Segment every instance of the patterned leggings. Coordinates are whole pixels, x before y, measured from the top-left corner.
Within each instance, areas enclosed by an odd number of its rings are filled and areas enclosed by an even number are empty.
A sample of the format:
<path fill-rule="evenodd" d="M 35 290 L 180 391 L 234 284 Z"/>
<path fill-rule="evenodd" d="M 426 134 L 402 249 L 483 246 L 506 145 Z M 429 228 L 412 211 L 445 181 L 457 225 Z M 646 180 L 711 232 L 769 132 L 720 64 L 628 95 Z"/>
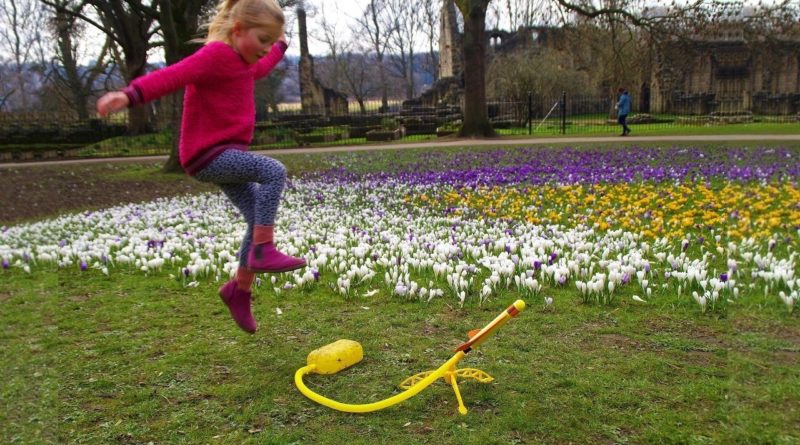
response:
<path fill-rule="evenodd" d="M 216 183 L 241 213 L 248 225 L 239 252 L 239 266 L 246 266 L 248 254 L 252 240 L 254 225 L 273 225 L 275 220 L 286 178 L 286 169 L 283 164 L 272 158 L 234 149 L 228 149 L 218 156 L 206 167 L 194 176 L 199 181 Z"/>

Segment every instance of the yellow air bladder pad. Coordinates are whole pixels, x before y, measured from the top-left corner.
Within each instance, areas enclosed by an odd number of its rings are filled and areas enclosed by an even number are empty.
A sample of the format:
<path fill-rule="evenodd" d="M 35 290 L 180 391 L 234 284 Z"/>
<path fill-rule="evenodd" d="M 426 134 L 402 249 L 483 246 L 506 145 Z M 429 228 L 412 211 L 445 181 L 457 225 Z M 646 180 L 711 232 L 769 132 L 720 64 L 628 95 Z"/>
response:
<path fill-rule="evenodd" d="M 313 372 L 319 374 L 333 374 L 338 372 L 360 362 L 363 358 L 363 349 L 360 343 L 352 340 L 341 339 L 337 341 L 324 346 L 310 352 L 307 358 L 307 366 L 313 366 Z"/>

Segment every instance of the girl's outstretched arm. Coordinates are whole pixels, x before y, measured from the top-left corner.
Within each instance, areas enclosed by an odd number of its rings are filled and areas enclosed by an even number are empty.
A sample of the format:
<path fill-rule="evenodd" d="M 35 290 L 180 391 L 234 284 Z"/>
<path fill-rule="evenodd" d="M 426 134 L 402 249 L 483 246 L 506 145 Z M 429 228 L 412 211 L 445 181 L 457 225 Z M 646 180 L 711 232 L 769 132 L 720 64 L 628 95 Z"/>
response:
<path fill-rule="evenodd" d="M 157 70 L 135 79 L 123 91 L 130 101 L 129 106 L 139 105 L 162 97 L 190 84 L 212 80 L 216 77 L 223 76 L 224 58 L 226 45 L 222 43 L 212 43 L 204 46 L 194 53 L 179 62 Z"/>
<path fill-rule="evenodd" d="M 288 44 L 282 36 L 281 38 L 274 43 L 271 48 L 269 53 L 258 61 L 256 66 L 255 79 L 259 79 L 264 77 L 269 74 L 272 70 L 283 58 L 287 48 L 288 48 Z"/>

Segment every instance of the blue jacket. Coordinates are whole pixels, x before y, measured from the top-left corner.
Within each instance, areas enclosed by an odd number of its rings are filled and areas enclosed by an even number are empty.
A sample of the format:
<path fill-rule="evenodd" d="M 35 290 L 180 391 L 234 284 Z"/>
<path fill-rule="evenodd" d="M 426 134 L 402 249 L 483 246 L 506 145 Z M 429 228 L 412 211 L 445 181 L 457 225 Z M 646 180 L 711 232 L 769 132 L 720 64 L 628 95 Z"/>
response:
<path fill-rule="evenodd" d="M 618 115 L 628 115 L 631 110 L 631 100 L 627 90 L 620 95 L 616 106 Z"/>

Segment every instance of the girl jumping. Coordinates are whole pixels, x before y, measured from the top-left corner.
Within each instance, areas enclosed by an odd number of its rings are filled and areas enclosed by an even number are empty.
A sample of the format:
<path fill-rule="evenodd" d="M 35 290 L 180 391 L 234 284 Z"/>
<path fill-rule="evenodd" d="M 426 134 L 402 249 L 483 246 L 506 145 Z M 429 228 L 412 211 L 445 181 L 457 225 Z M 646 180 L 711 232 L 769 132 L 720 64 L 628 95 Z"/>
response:
<path fill-rule="evenodd" d="M 277 250 L 274 243 L 274 224 L 286 178 L 286 169 L 278 160 L 247 152 L 254 130 L 254 82 L 269 74 L 283 57 L 287 47 L 283 34 L 285 19 L 282 11 L 274 0 L 223 0 L 208 27 L 208 35 L 202 48 L 180 62 L 136 79 L 121 91 L 107 93 L 97 101 L 97 111 L 102 116 L 146 103 L 185 87 L 185 91 L 179 148 L 180 162 L 186 173 L 201 181 L 216 183 L 244 217 L 247 227 L 239 253 L 239 267 L 234 278 L 219 288 L 219 294 L 238 326 L 247 332 L 255 333 L 257 325 L 251 311 L 251 288 L 256 272 L 285 272 L 305 267 L 306 260 L 286 255 Z"/>

